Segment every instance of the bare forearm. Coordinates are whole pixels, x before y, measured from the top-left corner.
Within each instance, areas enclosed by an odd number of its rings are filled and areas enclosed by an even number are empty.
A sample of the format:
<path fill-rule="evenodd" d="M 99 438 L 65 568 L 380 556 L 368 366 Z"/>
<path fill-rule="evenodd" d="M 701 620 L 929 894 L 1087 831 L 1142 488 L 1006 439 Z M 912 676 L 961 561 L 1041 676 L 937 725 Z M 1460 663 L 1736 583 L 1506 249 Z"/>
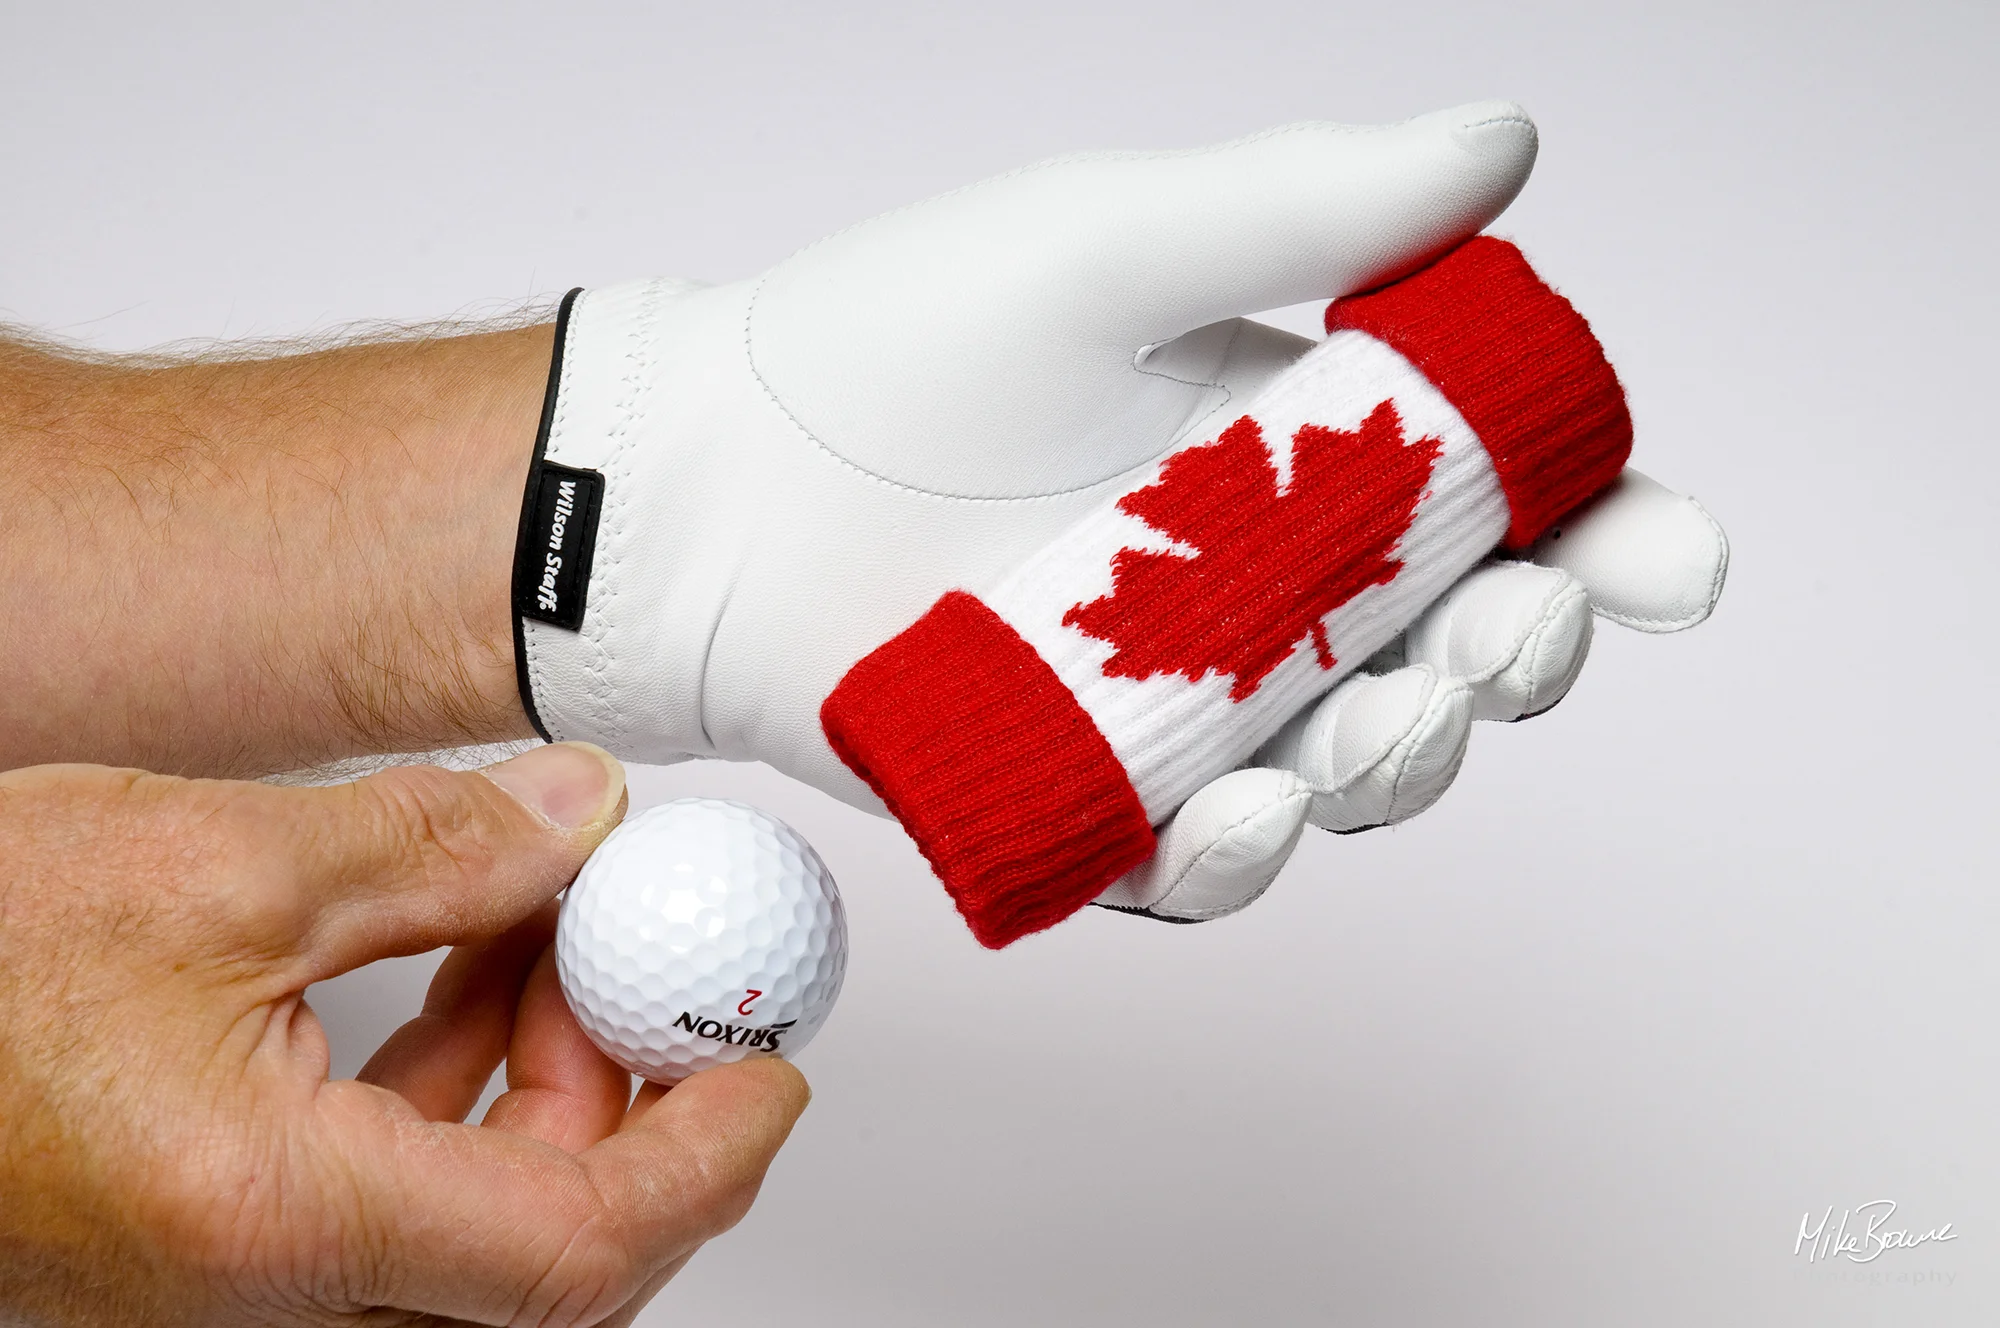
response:
<path fill-rule="evenodd" d="M 84 760 L 190 773 L 244 775 L 299 767 L 343 756 L 530 736 L 515 690 L 507 584 L 518 506 L 544 390 L 552 332 L 546 327 L 359 346 L 274 359 L 151 367 L 88 363 L 0 341 L 0 460 L 10 481 L 0 508 L 0 684 L 0 768 L 58 760 Z"/>

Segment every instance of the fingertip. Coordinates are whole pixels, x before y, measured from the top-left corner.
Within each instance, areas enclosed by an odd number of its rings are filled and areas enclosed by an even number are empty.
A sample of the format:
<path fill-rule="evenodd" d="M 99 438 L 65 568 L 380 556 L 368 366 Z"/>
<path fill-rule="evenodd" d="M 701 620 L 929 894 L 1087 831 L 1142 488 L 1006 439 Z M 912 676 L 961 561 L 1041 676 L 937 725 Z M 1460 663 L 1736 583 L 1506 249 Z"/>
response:
<path fill-rule="evenodd" d="M 723 1123 L 744 1134 L 778 1132 L 774 1152 L 810 1102 L 812 1092 L 802 1073 L 788 1061 L 772 1057 L 757 1057 L 701 1070 L 672 1085 L 643 1080 L 629 1106 L 619 1132 L 662 1129 L 675 1131 Z"/>
<path fill-rule="evenodd" d="M 1435 710 L 1453 703 L 1443 676 L 1427 664 L 1411 662 L 1379 674 L 1356 674 L 1345 681 L 1316 706 L 1301 713 L 1258 755 L 1261 761 L 1294 771 L 1319 793 L 1341 790 L 1393 753 Z"/>
<path fill-rule="evenodd" d="M 1731 552 L 1725 530 L 1696 499 L 1669 489 L 1628 466 L 1618 480 L 1550 531 L 1534 548 L 1535 562 L 1567 571 L 1584 583 L 1597 616 L 1643 632 L 1671 634 L 1700 624 L 1712 613 L 1724 588 Z"/>
<path fill-rule="evenodd" d="M 771 1165 L 811 1096 L 804 1077 L 788 1062 L 763 1057 L 704 1070 L 669 1088 L 649 1085 L 636 1098 L 624 1129 L 581 1156 L 597 1187 L 646 1248 L 659 1252 L 683 1252 L 731 1227 L 749 1210 Z M 661 1206 L 661 1195 L 674 1195 L 673 1203 Z"/>
<path fill-rule="evenodd" d="M 1468 686 L 1423 664 L 1411 664 L 1382 675 L 1351 681 L 1309 716 L 1280 755 L 1314 789 L 1310 822 L 1335 833 L 1349 833 L 1404 821 L 1431 805 L 1448 787 L 1462 761 L 1472 721 L 1473 701 Z"/>
<path fill-rule="evenodd" d="M 802 1073 L 789 1061 L 773 1057 L 758 1057 L 703 1070 L 674 1086 L 666 1095 L 671 1099 L 694 1092 L 701 1097 L 700 1109 L 705 1112 L 752 1111 L 780 1122 L 787 1133 L 812 1100 L 811 1088 Z"/>
<path fill-rule="evenodd" d="M 1264 893 L 1290 856 L 1306 824 L 1312 790 L 1291 770 L 1252 766 L 1227 773 L 1196 792 L 1161 830 L 1154 858 L 1107 889 L 1096 901 L 1109 907 L 1137 911 L 1176 921 L 1207 921 L 1237 911 Z"/>
<path fill-rule="evenodd" d="M 493 1103 L 484 1122 L 486 1126 L 533 1137 L 575 1153 L 616 1132 L 625 1117 L 632 1090 L 630 1073 L 604 1055 L 576 1021 L 561 990 L 552 946 L 541 952 L 521 991 L 518 1011 L 507 1053 L 507 1091 Z"/>
<path fill-rule="evenodd" d="M 1491 162 L 1497 168 L 1519 170 L 1524 181 L 1538 151 L 1538 129 L 1533 119 L 1520 103 L 1506 99 L 1488 99 L 1452 107 L 1431 116 L 1447 124 L 1452 137 L 1470 152 Z"/>
<path fill-rule="evenodd" d="M 1481 229 L 1508 207 L 1528 181 L 1539 152 L 1539 131 L 1533 119 L 1517 101 L 1489 99 L 1457 105 L 1413 118 L 1397 127 L 1415 136 L 1458 149 L 1430 155 L 1434 175 L 1430 182 L 1435 201 L 1457 199 L 1468 225 L 1457 238 Z M 1465 173 L 1466 158 L 1470 158 L 1471 172 Z"/>
<path fill-rule="evenodd" d="M 1582 581 L 1563 569 L 1530 562 L 1499 561 L 1473 570 L 1418 619 L 1409 630 L 1409 657 L 1472 687 L 1476 719 L 1510 721 L 1550 708 L 1568 691 L 1584 665 L 1592 638 L 1590 601 Z"/>
<path fill-rule="evenodd" d="M 693 1144 L 715 1164 L 704 1170 L 759 1179 L 810 1102 L 811 1091 L 802 1073 L 788 1061 L 765 1056 L 705 1069 L 666 1089 L 651 1108 L 632 1113 L 632 1123 L 640 1133 L 660 1131 Z"/>

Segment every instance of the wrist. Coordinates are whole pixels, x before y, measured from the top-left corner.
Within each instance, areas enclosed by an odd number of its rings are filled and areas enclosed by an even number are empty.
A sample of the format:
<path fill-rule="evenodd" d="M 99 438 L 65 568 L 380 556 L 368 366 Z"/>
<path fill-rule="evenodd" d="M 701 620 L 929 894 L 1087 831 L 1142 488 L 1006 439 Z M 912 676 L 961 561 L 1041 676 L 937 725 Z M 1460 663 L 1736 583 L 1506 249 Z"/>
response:
<path fill-rule="evenodd" d="M 362 346 L 268 360 L 144 367 L 86 364 L 29 351 L 0 357 L 0 447 L 34 499 L 0 537 L 14 574 L 0 590 L 8 622 L 28 625 L 0 648 L 10 687 L 0 706 L 0 767 L 76 759 L 209 774 L 259 774 L 358 755 L 532 736 L 515 687 L 508 583 L 520 498 L 546 386 L 552 330 L 546 327 Z"/>

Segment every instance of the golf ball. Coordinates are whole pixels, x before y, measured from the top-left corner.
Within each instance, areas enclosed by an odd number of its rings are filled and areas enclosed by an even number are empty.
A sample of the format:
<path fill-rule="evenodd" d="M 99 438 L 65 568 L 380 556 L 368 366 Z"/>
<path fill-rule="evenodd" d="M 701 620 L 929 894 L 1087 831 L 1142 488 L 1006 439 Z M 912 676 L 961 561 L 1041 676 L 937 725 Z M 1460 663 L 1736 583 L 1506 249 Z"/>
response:
<path fill-rule="evenodd" d="M 791 1056 L 818 1032 L 841 990 L 847 954 L 845 915 L 834 881 L 813 848 L 791 828 L 757 808 L 727 800 L 687 797 L 649 809 L 615 829 L 588 860 L 562 900 L 556 936 L 557 968 L 565 998 L 588 1037 L 610 1058 L 646 1079 L 670 1084 L 704 1068 L 758 1056 Z"/>

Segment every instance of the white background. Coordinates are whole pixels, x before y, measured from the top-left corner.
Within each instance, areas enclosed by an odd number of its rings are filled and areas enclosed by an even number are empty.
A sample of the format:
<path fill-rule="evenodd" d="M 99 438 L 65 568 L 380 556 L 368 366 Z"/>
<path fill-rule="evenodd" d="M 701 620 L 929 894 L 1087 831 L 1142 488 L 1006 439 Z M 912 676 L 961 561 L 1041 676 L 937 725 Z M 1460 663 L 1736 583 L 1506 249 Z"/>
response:
<path fill-rule="evenodd" d="M 1174 929 L 1095 912 L 997 956 L 970 942 L 899 832 L 753 767 L 639 772 L 636 803 L 694 790 L 753 798 L 816 841 L 850 896 L 856 957 L 843 1007 L 803 1060 L 818 1095 L 750 1219 L 699 1257 L 644 1322 L 703 1324 L 1961 1325 L 2000 1319 L 2000 1051 L 1994 846 L 1995 289 L 1993 88 L 2000 10 L 1990 4 L 1015 3 L 996 5 L 45 5 L 0 8 L 0 315 L 107 347 L 331 330 L 350 320 L 489 312 L 568 286 L 663 272 L 731 279 L 868 213 L 1063 150 L 1201 145 L 1289 119 L 1385 120 L 1486 94 L 1521 98 L 1544 128 L 1539 173 L 1503 224 L 1595 321 L 1632 391 L 1641 467 L 1704 498 L 1734 538 L 1735 574 L 1715 620 L 1683 638 L 1646 639 L 1606 626 L 1576 693 L 1546 720 L 1480 731 L 1455 792 L 1409 827 L 1352 838 L 1311 836 L 1267 899 L 1236 920 Z M 1953 1223 L 1961 1239 L 1840 1273 L 1792 1255 L 1801 1215 L 1892 1197 L 1913 1226 Z M 345 1073 L 416 1004 L 431 961 L 411 960 L 316 992 Z"/>

